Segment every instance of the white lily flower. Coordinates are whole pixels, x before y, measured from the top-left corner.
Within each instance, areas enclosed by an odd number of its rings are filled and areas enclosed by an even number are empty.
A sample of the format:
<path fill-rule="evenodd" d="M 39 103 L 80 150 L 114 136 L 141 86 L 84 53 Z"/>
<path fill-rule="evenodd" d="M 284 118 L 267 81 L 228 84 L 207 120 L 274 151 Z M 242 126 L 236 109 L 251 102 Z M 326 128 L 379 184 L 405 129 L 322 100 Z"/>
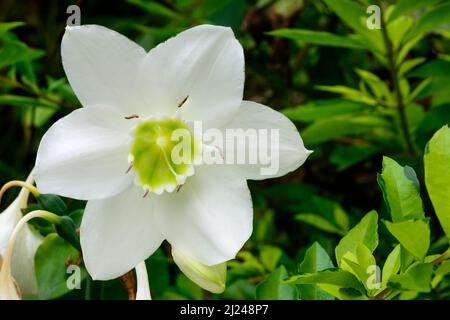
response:
<path fill-rule="evenodd" d="M 35 273 L 34 255 L 37 249 L 43 240 L 42 236 L 28 225 L 24 225 L 20 232 L 18 233 L 15 248 L 13 252 L 11 265 L 12 275 L 17 283 L 20 290 L 23 294 L 33 295 L 37 294 L 37 287 Z M 26 208 L 30 192 L 29 190 L 22 188 L 18 196 L 0 215 L 0 258 L 4 256 L 5 252 L 14 229 L 23 216 L 21 209 Z M 26 181 L 27 184 L 33 184 L 32 174 L 30 174 Z M 14 288 L 14 285 L 8 289 Z"/>
<path fill-rule="evenodd" d="M 230 28 L 207 25 L 194 27 L 159 45 L 148 53 L 129 39 L 109 29 L 94 25 L 66 27 L 61 47 L 63 65 L 69 81 L 83 107 L 56 122 L 43 137 L 37 155 L 35 178 L 40 191 L 88 201 L 81 226 L 80 235 L 85 264 L 93 278 L 104 280 L 115 278 L 127 272 L 154 252 L 165 238 L 173 246 L 205 265 L 216 265 L 234 258 L 252 232 L 252 202 L 246 180 L 282 176 L 303 164 L 310 152 L 304 146 L 296 127 L 283 115 L 266 106 L 243 100 L 244 76 L 244 51 Z M 279 171 L 269 175 L 260 174 L 261 164 L 217 165 L 177 165 L 168 155 L 173 146 L 172 136 L 177 129 L 190 130 L 193 121 L 201 121 L 204 130 L 209 128 L 273 129 L 279 133 L 279 146 L 266 146 L 279 154 Z M 202 141 L 202 148 L 215 147 L 208 146 Z"/>
<path fill-rule="evenodd" d="M 226 282 L 226 262 L 211 266 L 205 265 L 174 247 L 172 247 L 172 256 L 174 261 L 183 273 L 191 280 L 204 289 L 214 293 L 221 293 L 224 291 Z"/>

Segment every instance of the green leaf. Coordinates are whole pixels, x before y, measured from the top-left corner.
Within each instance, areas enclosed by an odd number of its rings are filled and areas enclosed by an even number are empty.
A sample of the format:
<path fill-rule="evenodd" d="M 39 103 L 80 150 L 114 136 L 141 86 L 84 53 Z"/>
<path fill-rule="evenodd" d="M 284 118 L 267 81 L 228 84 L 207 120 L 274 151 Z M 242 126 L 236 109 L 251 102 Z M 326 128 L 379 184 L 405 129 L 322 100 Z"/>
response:
<path fill-rule="evenodd" d="M 334 225 L 324 218 L 317 214 L 309 213 L 296 214 L 295 219 L 306 223 L 326 232 L 333 233 L 338 235 L 342 235 L 345 234 L 345 231 Z"/>
<path fill-rule="evenodd" d="M 443 0 L 400 0 L 394 7 L 393 11 L 392 12 L 389 16 L 389 20 L 391 21 L 397 18 L 405 15 L 422 8 L 425 6 L 433 5 Z"/>
<path fill-rule="evenodd" d="M 340 299 L 344 296 L 348 298 L 345 292 L 349 292 L 349 290 L 343 292 L 342 289 L 351 289 L 356 291 L 355 298 L 360 298 L 365 295 L 365 291 L 364 287 L 352 273 L 338 268 L 332 268 L 313 273 L 292 276 L 284 282 L 291 284 L 315 284 L 320 286 L 321 288 Z"/>
<path fill-rule="evenodd" d="M 260 260 L 266 269 L 271 272 L 277 267 L 279 261 L 282 256 L 283 253 L 281 249 L 277 247 L 265 245 L 260 247 Z"/>
<path fill-rule="evenodd" d="M 42 99 L 39 99 L 23 96 L 7 94 L 0 94 L 0 105 L 14 106 L 23 107 L 40 106 L 53 109 L 56 109 L 58 106 L 55 104 Z"/>
<path fill-rule="evenodd" d="M 450 78 L 450 61 L 439 59 L 435 59 L 429 62 L 428 62 L 411 72 L 408 76 L 415 77 L 435 77 Z"/>
<path fill-rule="evenodd" d="M 44 51 L 31 49 L 25 44 L 19 41 L 13 40 L 6 40 L 8 41 L 3 41 L 3 45 L 0 49 L 0 69 L 4 67 L 9 66 L 16 63 L 29 60 L 30 61 L 42 57 L 45 53 Z"/>
<path fill-rule="evenodd" d="M 388 88 L 387 84 L 374 74 L 368 71 L 356 68 L 356 72 L 360 77 L 360 78 L 364 80 L 371 89 L 372 93 L 379 99 L 390 101 L 392 99 L 389 88 Z"/>
<path fill-rule="evenodd" d="M 352 101 L 340 99 L 329 99 L 327 100 L 315 100 L 299 106 L 282 110 L 283 113 L 289 118 L 294 121 L 305 122 L 309 122 L 340 115 L 358 114 L 365 110 L 367 110 L 370 106 L 360 103 Z"/>
<path fill-rule="evenodd" d="M 328 254 L 318 242 L 314 242 L 307 250 L 303 260 L 299 266 L 299 272 L 303 274 L 310 273 L 315 273 L 333 267 L 333 264 Z M 299 291 L 300 299 L 305 300 L 329 300 L 334 298 L 322 289 L 316 285 L 312 284 L 304 284 L 299 286 Z"/>
<path fill-rule="evenodd" d="M 450 22 L 450 3 L 444 3 L 438 6 L 427 12 L 417 21 L 415 25 L 408 34 L 408 38 L 410 39 L 419 34 L 428 32 L 432 31 L 440 26 Z"/>
<path fill-rule="evenodd" d="M 390 22 L 387 26 L 387 32 L 390 38 L 393 45 L 393 49 L 396 50 L 399 48 L 401 43 L 404 38 L 405 35 L 410 29 L 414 23 L 414 20 L 410 17 L 406 16 L 402 16 Z"/>
<path fill-rule="evenodd" d="M 384 223 L 391 234 L 399 241 L 401 245 L 418 259 L 423 260 L 425 256 L 428 251 L 430 244 L 430 229 L 429 224 L 427 219 L 422 219 L 420 220 L 410 220 L 394 223 L 388 221 L 384 221 Z"/>
<path fill-rule="evenodd" d="M 386 259 L 386 260 L 383 267 L 382 274 L 382 288 L 386 287 L 387 284 L 391 277 L 399 272 L 401 265 L 401 245 L 397 245 L 391 252 Z"/>
<path fill-rule="evenodd" d="M 68 261 L 75 262 L 79 254 L 77 250 L 61 238 L 56 233 L 50 233 L 43 241 L 37 250 L 35 256 L 35 269 L 38 288 L 38 295 L 40 299 L 54 299 L 67 294 L 70 290 L 67 285 L 67 278 L 72 275 L 67 270 L 66 262 Z M 83 266 L 80 266 L 80 280 L 83 280 L 86 276 L 86 272 Z"/>
<path fill-rule="evenodd" d="M 371 211 L 365 215 L 362 220 L 345 235 L 340 241 L 335 250 L 336 258 L 338 265 L 340 265 L 342 257 L 348 252 L 352 253 L 356 255 L 356 252 L 358 245 L 363 244 L 372 252 L 374 251 L 378 244 L 378 232 L 377 234 L 378 225 L 377 221 L 378 219 L 378 215 L 375 211 Z"/>
<path fill-rule="evenodd" d="M 450 274 L 450 260 L 446 260 L 441 263 L 435 272 L 435 274 L 431 284 L 433 288 L 436 288 L 443 279 L 443 278 L 449 274 Z"/>
<path fill-rule="evenodd" d="M 316 31 L 297 29 L 278 29 L 267 33 L 270 35 L 281 37 L 296 41 L 303 43 L 308 43 L 316 45 L 338 47 L 356 49 L 365 49 L 364 45 L 360 42 L 354 38 L 350 37 L 339 36 L 328 32 L 320 31 Z"/>
<path fill-rule="evenodd" d="M 3 22 L 1 23 L 0 24 L 0 38 L 8 31 L 18 27 L 21 26 L 25 25 L 25 23 L 23 22 Z"/>
<path fill-rule="evenodd" d="M 398 222 L 411 219 L 419 219 L 424 218 L 423 206 L 419 191 L 419 183 L 416 175 L 413 169 L 407 166 L 403 167 L 389 157 L 383 157 L 383 167 L 382 172 L 377 179 L 381 189 L 382 189 L 384 199 L 389 210 L 393 221 Z"/>
<path fill-rule="evenodd" d="M 376 266 L 376 262 L 374 257 L 371 251 L 364 244 L 359 244 L 356 248 L 355 253 L 347 252 L 342 258 L 340 267 L 344 270 L 348 271 L 352 273 L 363 283 L 367 290 L 370 296 L 373 295 L 374 292 L 370 286 L 374 284 L 368 282 L 370 276 L 371 278 L 373 273 L 368 271 L 372 270 L 369 267 Z M 374 280 L 376 281 L 377 277 L 375 276 Z"/>
<path fill-rule="evenodd" d="M 432 78 L 428 78 L 423 80 L 415 87 L 415 89 L 406 97 L 405 101 L 406 99 L 405 103 L 408 104 L 415 101 L 418 98 L 423 97 L 421 94 L 425 91 L 431 82 Z"/>
<path fill-rule="evenodd" d="M 324 0 L 327 6 L 331 8 L 334 13 L 346 24 L 356 32 L 361 35 L 366 39 L 365 44 L 368 49 L 372 47 L 373 48 L 379 51 L 383 51 L 383 45 L 381 31 L 376 29 L 372 30 L 368 29 L 366 24 L 367 18 L 366 8 L 353 1 L 347 0 Z"/>
<path fill-rule="evenodd" d="M 315 122 L 307 127 L 302 133 L 302 137 L 306 145 L 317 145 L 340 137 L 360 135 L 360 134 L 373 131 L 382 128 L 390 128 L 391 124 L 381 117 L 366 115 L 368 116 L 352 116 L 332 117 Z"/>
<path fill-rule="evenodd" d="M 347 169 L 369 158 L 375 154 L 379 152 L 380 148 L 375 146 L 365 145 L 358 145 L 342 146 L 338 145 L 332 153 L 330 157 L 330 161 L 337 166 L 337 171 L 342 171 Z"/>
<path fill-rule="evenodd" d="M 296 286 L 289 284 L 283 283 L 283 279 L 287 278 L 287 272 L 284 266 L 281 266 L 273 272 L 262 282 L 256 287 L 256 299 L 261 300 L 295 300 L 298 298 L 298 294 Z"/>
<path fill-rule="evenodd" d="M 446 125 L 436 132 L 427 145 L 424 157 L 425 177 L 425 182 L 430 198 L 439 221 L 448 238 L 450 238 L 450 169 L 449 165 L 450 161 L 450 128 Z"/>
<path fill-rule="evenodd" d="M 334 93 L 341 94 L 345 99 L 370 105 L 377 105 L 377 102 L 371 97 L 366 93 L 350 87 L 340 85 L 337 85 L 333 86 L 316 86 L 315 88 L 318 90 Z"/>
<path fill-rule="evenodd" d="M 159 3 L 140 0 L 127 0 L 127 2 L 135 6 L 140 8 L 148 13 L 149 13 L 156 16 L 173 19 L 180 18 L 180 15 L 167 7 Z"/>
<path fill-rule="evenodd" d="M 405 291 L 430 292 L 431 288 L 430 284 L 433 271 L 433 265 L 429 263 L 416 263 L 409 268 L 404 274 L 397 275 L 393 275 L 388 283 L 388 287 L 398 290 Z"/>
<path fill-rule="evenodd" d="M 422 57 L 417 57 L 419 58 L 410 59 L 405 61 L 400 65 L 398 73 L 398 77 L 402 77 L 407 73 L 418 65 L 426 61 L 426 58 Z"/>

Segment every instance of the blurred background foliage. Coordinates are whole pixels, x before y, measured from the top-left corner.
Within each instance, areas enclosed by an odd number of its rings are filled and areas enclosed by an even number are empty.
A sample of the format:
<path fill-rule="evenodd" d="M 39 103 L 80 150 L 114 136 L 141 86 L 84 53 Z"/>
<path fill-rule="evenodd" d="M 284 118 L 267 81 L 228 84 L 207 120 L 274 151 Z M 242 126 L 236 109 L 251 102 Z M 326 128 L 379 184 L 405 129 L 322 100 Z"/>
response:
<path fill-rule="evenodd" d="M 260 102 L 283 112 L 298 126 L 306 146 L 315 151 L 300 169 L 282 178 L 250 183 L 255 210 L 253 235 L 235 260 L 228 263 L 227 288 L 223 294 L 213 295 L 201 289 L 185 277 L 173 264 L 166 244 L 147 260 L 154 299 L 257 299 L 330 299 L 334 296 L 312 284 L 288 285 L 280 282 L 289 275 L 310 273 L 335 266 L 335 246 L 373 208 L 382 219 L 390 219 L 389 201 L 383 201 L 383 183 L 377 184 L 377 173 L 381 173 L 383 154 L 414 169 L 421 187 L 424 211 L 430 219 L 432 243 L 429 254 L 444 252 L 448 244 L 424 187 L 423 155 L 425 146 L 435 132 L 450 121 L 450 2 L 443 0 L 412 1 L 408 0 L 376 2 L 382 7 L 382 29 L 369 30 L 364 24 L 369 15 L 365 9 L 376 1 L 366 0 L 167 0 L 155 1 L 143 0 L 111 1 L 1 0 L 0 6 L 0 123 L 2 130 L 0 165 L 0 183 L 25 178 L 33 166 L 37 148 L 42 136 L 52 123 L 80 106 L 65 78 L 60 58 L 60 43 L 68 16 L 66 8 L 74 3 L 81 8 L 81 24 L 101 24 L 124 34 L 149 50 L 159 43 L 187 28 L 204 23 L 230 26 L 244 47 L 246 60 L 245 99 Z M 44 261 L 37 259 L 39 298 L 127 298 L 126 291 L 118 280 L 99 283 L 86 278 L 81 290 L 68 291 L 64 288 L 65 268 L 51 269 L 55 276 L 48 278 L 45 270 L 68 255 L 75 256 L 72 246 L 52 236 L 40 255 L 48 258 Z M 450 297 L 450 280 L 446 278 L 432 290 L 409 290 L 401 294 L 403 299 L 420 298 L 445 299 Z M 397 242 L 380 223 L 378 247 L 374 254 L 377 261 L 384 261 Z M 65 198 L 71 216 L 79 224 L 84 203 Z M 34 223 L 43 234 L 51 232 L 47 225 Z M 17 194 L 9 191 L 2 207 Z M 52 254 L 52 246 L 59 246 L 58 255 Z M 399 174 L 395 164 L 388 168 Z"/>

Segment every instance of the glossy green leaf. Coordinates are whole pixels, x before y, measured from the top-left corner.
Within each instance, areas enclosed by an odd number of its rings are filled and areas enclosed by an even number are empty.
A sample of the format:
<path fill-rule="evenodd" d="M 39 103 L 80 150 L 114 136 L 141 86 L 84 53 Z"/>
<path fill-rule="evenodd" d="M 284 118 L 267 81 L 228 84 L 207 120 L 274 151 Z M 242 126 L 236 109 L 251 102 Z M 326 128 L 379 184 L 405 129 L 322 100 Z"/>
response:
<path fill-rule="evenodd" d="M 383 287 L 385 287 L 392 276 L 397 274 L 399 272 L 401 265 L 401 245 L 397 245 L 391 252 L 386 259 L 385 263 L 384 263 L 382 271 L 382 283 Z"/>
<path fill-rule="evenodd" d="M 398 290 L 405 291 L 430 292 L 431 288 L 430 284 L 433 271 L 433 265 L 429 263 L 418 263 L 413 265 L 403 274 L 397 275 L 393 275 L 388 283 L 388 287 Z"/>
<path fill-rule="evenodd" d="M 67 280 L 72 275 L 68 271 L 66 264 L 69 262 L 73 264 L 77 259 L 79 255 L 78 251 L 55 233 L 50 233 L 44 240 L 36 252 L 35 257 L 35 269 L 38 288 L 38 294 L 40 299 L 54 299 L 64 295 L 71 291 L 67 285 Z M 81 281 L 86 277 L 86 272 L 83 266 L 80 266 L 79 273 Z"/>
<path fill-rule="evenodd" d="M 298 298 L 298 294 L 296 286 L 291 284 L 287 284 L 282 281 L 287 277 L 287 272 L 284 266 L 281 266 L 273 272 L 262 282 L 256 287 L 256 298 L 259 300 L 295 300 Z"/>
<path fill-rule="evenodd" d="M 328 254 L 318 242 L 316 242 L 307 249 L 303 261 L 300 263 L 298 271 L 302 274 L 313 273 L 327 269 L 333 267 L 333 264 Z M 318 286 L 313 284 L 303 284 L 299 286 L 299 293 L 300 299 L 305 300 L 330 300 L 335 298 L 327 293 L 322 289 Z"/>
<path fill-rule="evenodd" d="M 439 221 L 447 236 L 450 238 L 450 165 L 450 128 L 446 125 L 436 132 L 427 145 L 424 157 L 425 175 L 425 182 L 430 198 Z"/>
<path fill-rule="evenodd" d="M 450 260 L 446 260 L 442 262 L 436 270 L 434 276 L 433 280 L 432 280 L 431 284 L 433 288 L 437 287 L 444 277 L 450 274 Z"/>
<path fill-rule="evenodd" d="M 393 221 L 398 222 L 410 219 L 419 219 L 424 218 L 423 204 L 419 192 L 419 183 L 416 175 L 413 169 L 408 166 L 402 167 L 395 161 L 388 157 L 383 157 L 383 166 L 382 173 L 378 177 L 378 182 L 383 192 L 383 196 L 387 206 L 388 207 Z"/>
<path fill-rule="evenodd" d="M 401 245 L 418 259 L 422 260 L 427 253 L 430 245 L 430 229 L 428 221 L 429 220 L 424 219 L 420 220 L 410 220 L 394 223 L 388 221 L 384 221 L 384 223 L 391 234 L 399 241 Z"/>
<path fill-rule="evenodd" d="M 327 292 L 340 299 L 344 298 L 350 298 L 349 294 L 351 291 L 355 299 L 361 298 L 365 295 L 365 291 L 364 287 L 353 274 L 347 271 L 336 268 L 328 269 L 314 273 L 305 274 L 293 276 L 286 280 L 286 283 L 295 284 L 314 284 L 318 285 Z"/>
<path fill-rule="evenodd" d="M 272 246 L 266 245 L 262 246 L 261 245 L 259 257 L 261 261 L 265 268 L 269 271 L 274 271 L 277 266 L 283 254 L 282 250 L 280 248 Z"/>
<path fill-rule="evenodd" d="M 340 266 L 342 257 L 348 252 L 356 254 L 357 245 L 364 244 L 372 253 L 378 245 L 378 215 L 375 211 L 371 211 L 365 215 L 361 221 L 354 227 L 341 239 L 339 243 L 335 249 L 336 259 L 338 264 Z"/>

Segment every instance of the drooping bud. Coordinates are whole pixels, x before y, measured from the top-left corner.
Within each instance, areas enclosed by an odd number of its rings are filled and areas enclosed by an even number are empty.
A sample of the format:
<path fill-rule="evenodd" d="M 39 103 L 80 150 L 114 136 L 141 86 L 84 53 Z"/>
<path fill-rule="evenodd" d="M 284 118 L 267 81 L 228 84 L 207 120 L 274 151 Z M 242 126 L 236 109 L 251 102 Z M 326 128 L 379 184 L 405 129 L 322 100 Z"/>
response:
<path fill-rule="evenodd" d="M 174 247 L 172 247 L 172 254 L 174 261 L 185 275 L 191 280 L 204 289 L 214 293 L 221 293 L 225 290 L 227 269 L 226 268 L 226 263 L 227 262 L 211 266 L 205 265 L 188 255 Z"/>
<path fill-rule="evenodd" d="M 8 283 L 1 287 L 2 295 L 9 293 L 8 296 L 12 299 L 18 285 L 24 294 L 33 295 L 37 293 L 37 289 L 34 266 L 34 256 L 37 249 L 43 240 L 43 237 L 36 231 L 26 224 L 17 236 L 17 243 L 12 258 L 12 276 L 16 280 L 8 280 Z M 22 188 L 18 196 L 0 215 L 0 259 L 4 255 L 9 241 L 15 227 L 23 216 L 21 209 L 26 208 L 30 192 L 29 189 Z M 32 186 L 33 181 L 31 173 L 24 184 Z"/>

